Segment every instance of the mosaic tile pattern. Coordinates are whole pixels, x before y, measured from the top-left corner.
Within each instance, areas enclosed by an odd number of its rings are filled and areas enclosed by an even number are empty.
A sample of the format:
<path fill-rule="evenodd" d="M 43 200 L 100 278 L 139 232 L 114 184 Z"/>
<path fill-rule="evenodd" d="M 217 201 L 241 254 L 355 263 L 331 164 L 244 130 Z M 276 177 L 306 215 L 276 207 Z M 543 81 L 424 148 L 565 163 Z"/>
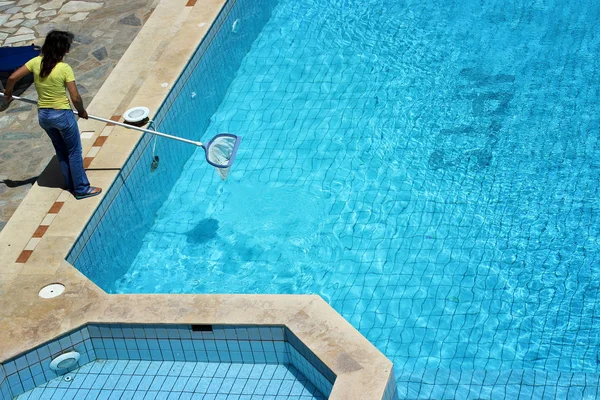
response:
<path fill-rule="evenodd" d="M 81 355 L 79 361 L 81 366 L 97 358 L 90 339 L 88 328 L 84 327 L 74 332 L 63 336 L 52 342 L 38 347 L 27 353 L 10 360 L 4 361 L 2 364 L 7 377 L 8 386 L 10 393 L 14 396 L 30 390 L 48 381 L 58 377 L 57 373 L 49 368 L 51 359 L 62 353 L 69 351 L 77 351 Z M 77 368 L 77 365 L 69 369 L 60 372 L 67 373 Z"/>
<path fill-rule="evenodd" d="M 91 324 L 5 362 L 0 367 L 0 392 L 5 400 L 17 395 L 19 399 L 106 398 L 195 398 L 202 399 L 225 398 L 294 399 L 326 399 L 332 389 L 335 375 L 305 346 L 288 330 L 281 326 L 205 326 L 171 325 Z M 69 369 L 56 372 L 48 368 L 52 359 L 66 351 L 78 351 L 81 355 L 79 363 Z"/>
<path fill-rule="evenodd" d="M 4 367 L 0 365 L 0 400 L 10 400 L 11 398 L 10 390 L 4 369 Z"/>
<path fill-rule="evenodd" d="M 263 400 L 322 400 L 326 398 L 318 392 L 312 384 L 292 366 L 256 364 L 214 363 L 98 360 L 87 364 L 69 374 L 72 379 L 66 382 L 63 376 L 56 378 L 28 392 L 16 397 L 17 400 L 52 399 L 155 399 L 240 400 L 244 399 Z"/>
<path fill-rule="evenodd" d="M 43 2 L 26 0 L 18 1 L 12 0 L 0 1 L 0 42 L 0 46 L 19 46 L 31 44 L 34 40 L 39 38 L 45 34 L 44 26 L 48 25 L 60 23 L 65 21 L 76 22 L 84 21 L 92 11 L 102 8 L 105 2 L 99 2 L 56 0 L 47 2 Z"/>

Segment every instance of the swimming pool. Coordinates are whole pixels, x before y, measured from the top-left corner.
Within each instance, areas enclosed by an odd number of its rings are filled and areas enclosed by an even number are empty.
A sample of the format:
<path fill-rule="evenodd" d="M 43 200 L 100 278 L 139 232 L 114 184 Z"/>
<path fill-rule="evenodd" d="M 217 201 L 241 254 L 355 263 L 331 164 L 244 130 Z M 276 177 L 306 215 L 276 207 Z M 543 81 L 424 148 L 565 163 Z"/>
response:
<path fill-rule="evenodd" d="M 178 144 L 144 139 L 68 259 L 108 293 L 318 293 L 395 363 L 400 397 L 454 397 L 594 395 L 598 389 L 598 261 L 598 127 L 598 42 L 594 24 L 600 15 L 600 5 L 591 1 L 522 1 L 500 2 L 450 1 L 441 6 L 432 1 L 267 1 L 253 4 L 242 0 L 229 3 L 156 118 L 162 131 L 206 139 L 221 131 L 244 136 L 235 166 L 225 184 L 203 161 L 203 153 Z M 162 161 L 157 172 L 148 170 L 153 150 Z"/>
<path fill-rule="evenodd" d="M 328 398 L 336 377 L 290 330 L 281 326 L 237 326 L 199 325 L 89 324 L 8 360 L 0 364 L 0 400 L 73 399 L 189 399 L 216 400 L 221 399 L 320 400 Z"/>

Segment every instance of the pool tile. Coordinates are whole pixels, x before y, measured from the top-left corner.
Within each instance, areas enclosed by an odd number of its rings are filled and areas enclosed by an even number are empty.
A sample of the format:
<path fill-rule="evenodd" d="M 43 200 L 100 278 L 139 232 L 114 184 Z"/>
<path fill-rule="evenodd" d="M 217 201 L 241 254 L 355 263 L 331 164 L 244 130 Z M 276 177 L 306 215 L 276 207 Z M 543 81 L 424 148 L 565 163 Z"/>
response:
<path fill-rule="evenodd" d="M 48 212 L 48 214 L 57 214 L 62 208 L 64 204 L 64 202 L 55 202 L 51 207 Z"/>
<path fill-rule="evenodd" d="M 44 225 L 40 225 L 36 230 L 33 235 L 32 237 L 35 238 L 41 238 L 45 234 L 49 227 L 50 226 Z"/>
<path fill-rule="evenodd" d="M 31 250 L 23 250 L 15 262 L 18 263 L 26 263 L 32 254 L 34 252 Z"/>

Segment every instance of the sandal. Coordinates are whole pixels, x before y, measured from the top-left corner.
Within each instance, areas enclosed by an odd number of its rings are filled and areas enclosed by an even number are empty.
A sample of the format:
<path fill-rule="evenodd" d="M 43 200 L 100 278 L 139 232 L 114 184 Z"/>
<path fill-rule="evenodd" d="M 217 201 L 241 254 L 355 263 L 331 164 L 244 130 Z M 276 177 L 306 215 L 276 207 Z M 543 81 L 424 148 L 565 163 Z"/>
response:
<path fill-rule="evenodd" d="M 90 186 L 88 190 L 84 193 L 78 194 L 79 193 L 74 193 L 75 198 L 78 200 L 84 199 L 86 198 L 93 197 L 100 194 L 102 192 L 102 188 Z"/>

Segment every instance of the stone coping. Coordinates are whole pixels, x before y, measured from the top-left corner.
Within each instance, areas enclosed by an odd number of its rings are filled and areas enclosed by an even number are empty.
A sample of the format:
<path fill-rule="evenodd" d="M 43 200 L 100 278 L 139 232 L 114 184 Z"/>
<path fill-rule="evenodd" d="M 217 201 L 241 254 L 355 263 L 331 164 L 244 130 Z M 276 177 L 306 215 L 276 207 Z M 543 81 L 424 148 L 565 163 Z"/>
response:
<path fill-rule="evenodd" d="M 103 196 L 79 202 L 59 188 L 43 187 L 36 182 L 0 235 L 0 361 L 5 360 L 87 323 L 140 323 L 250 325 L 285 325 L 305 343 L 337 376 L 330 399 L 382 399 L 389 379 L 393 379 L 392 363 L 321 298 L 312 295 L 108 295 L 65 261 L 65 257 Z M 88 107 L 90 114 L 117 118 L 129 107 L 142 104 L 156 112 L 226 0 L 162 0 Z M 108 189 L 140 138 L 137 132 L 91 120 L 80 122 L 82 139 L 89 178 L 93 185 Z M 37 294 L 44 285 L 57 282 L 66 285 L 66 291 L 58 298 L 43 300 Z"/>

